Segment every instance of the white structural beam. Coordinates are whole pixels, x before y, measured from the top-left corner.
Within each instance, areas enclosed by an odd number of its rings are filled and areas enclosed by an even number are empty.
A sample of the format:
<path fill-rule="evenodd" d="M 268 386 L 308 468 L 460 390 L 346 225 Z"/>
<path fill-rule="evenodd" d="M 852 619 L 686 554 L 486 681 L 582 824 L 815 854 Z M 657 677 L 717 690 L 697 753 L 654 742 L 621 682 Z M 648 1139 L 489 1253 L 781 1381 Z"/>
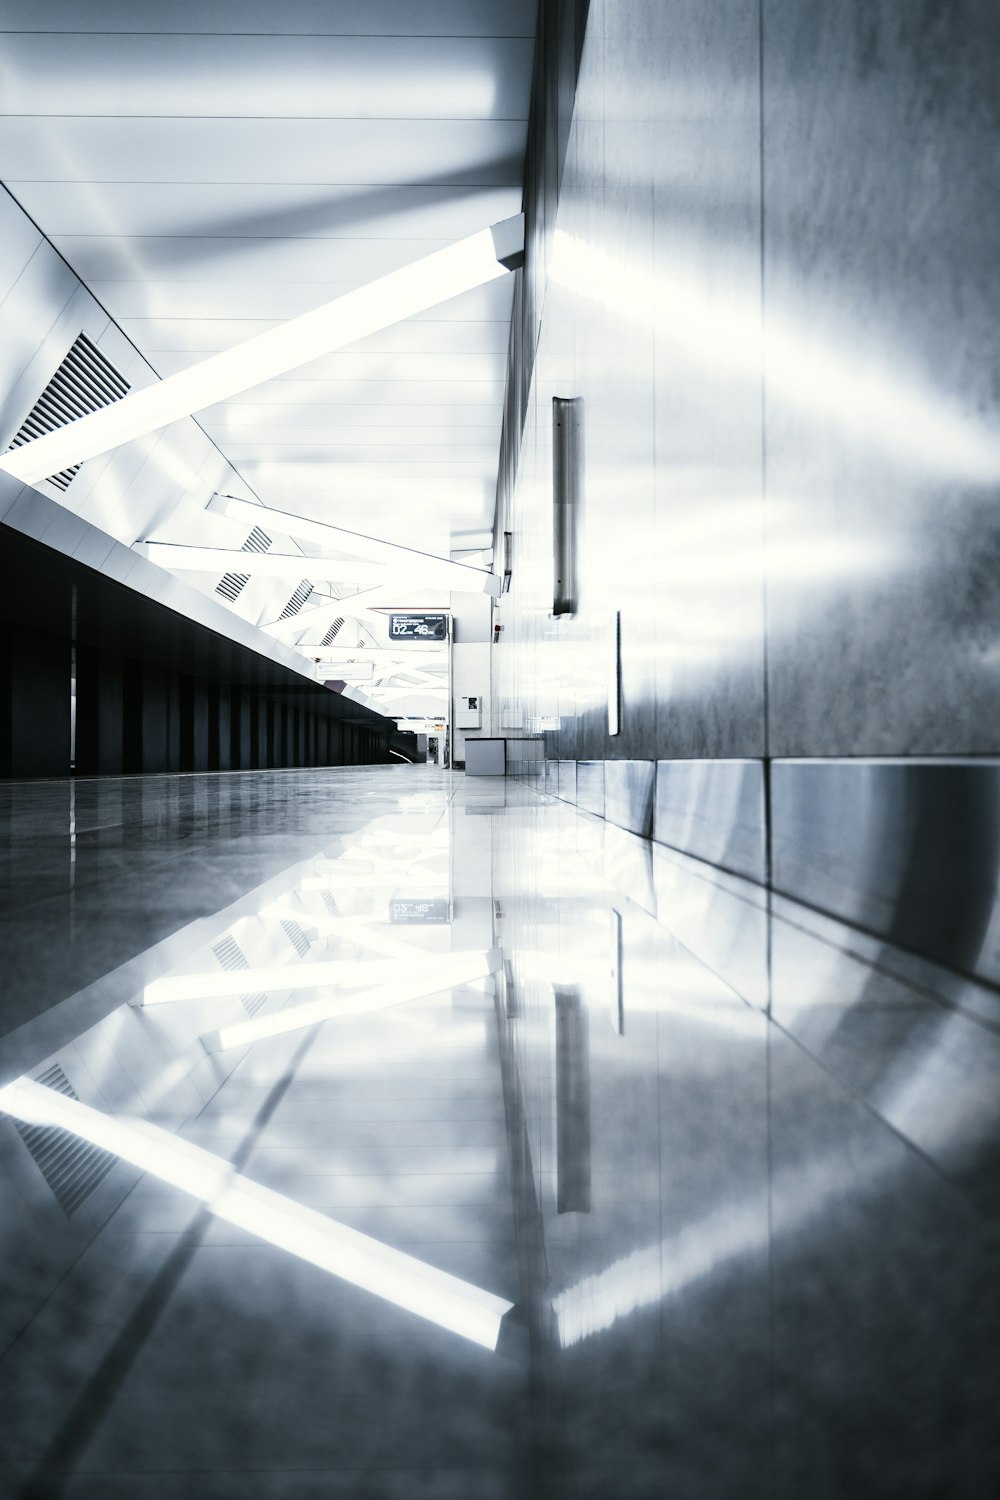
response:
<path fill-rule="evenodd" d="M 291 1033 L 325 1021 L 362 1015 L 392 1008 L 461 984 L 471 984 L 499 971 L 502 961 L 499 949 L 486 952 L 449 955 L 438 959 L 433 966 L 408 964 L 406 981 L 393 981 L 344 997 L 325 998 L 231 1025 L 203 1035 L 201 1040 L 208 1052 L 220 1051 Z"/>
<path fill-rule="evenodd" d="M 216 1217 L 381 1298 L 492 1351 L 497 1347 L 501 1321 L 514 1304 L 382 1243 L 240 1175 L 229 1162 L 140 1118 L 107 1115 L 76 1099 L 66 1097 L 32 1079 L 21 1078 L 0 1089 L 0 1110 L 25 1123 L 64 1130 L 204 1202 Z"/>
<path fill-rule="evenodd" d="M 447 594 L 442 605 L 407 606 L 404 602 L 407 589 L 418 585 L 412 578 L 404 582 L 398 580 L 374 586 L 357 594 L 339 599 L 332 599 L 313 608 L 306 606 L 294 616 L 282 621 L 276 620 L 260 627 L 266 633 L 278 639 L 290 640 L 308 630 L 310 634 L 327 628 L 338 617 L 351 618 L 387 629 L 385 615 L 378 610 L 398 608 L 401 613 L 415 607 L 424 613 L 447 613 L 449 608 Z"/>
<path fill-rule="evenodd" d="M 248 524 L 266 526 L 281 534 L 312 543 L 326 549 L 324 555 L 345 553 L 383 564 L 413 580 L 420 579 L 431 585 L 439 583 L 451 590 L 499 596 L 501 580 L 491 572 L 322 522 L 227 495 L 217 495 L 209 502 L 208 510 Z"/>
<path fill-rule="evenodd" d="M 342 557 L 307 557 L 300 554 L 246 552 L 241 550 L 160 542 L 137 543 L 132 549 L 158 565 L 168 569 L 207 572 L 215 574 L 235 571 L 252 576 L 284 579 L 297 581 L 310 575 L 346 582 L 373 584 L 386 582 L 391 576 L 386 568 L 375 563 Z"/>
<path fill-rule="evenodd" d="M 5 454 L 0 461 L 0 468 L 30 485 L 281 375 L 470 290 L 504 276 L 523 248 L 523 219 L 520 215 L 466 238 L 192 366 Z"/>

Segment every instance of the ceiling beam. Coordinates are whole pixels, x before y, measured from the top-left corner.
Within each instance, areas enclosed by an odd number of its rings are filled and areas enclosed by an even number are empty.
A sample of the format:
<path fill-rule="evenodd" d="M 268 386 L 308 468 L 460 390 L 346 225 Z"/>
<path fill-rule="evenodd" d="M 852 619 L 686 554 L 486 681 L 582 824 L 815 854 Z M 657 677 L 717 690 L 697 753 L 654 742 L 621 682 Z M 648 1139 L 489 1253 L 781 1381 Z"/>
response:
<path fill-rule="evenodd" d="M 284 535 L 313 543 L 327 550 L 354 556 L 396 567 L 399 571 L 432 584 L 442 583 L 452 590 L 499 596 L 502 580 L 491 572 L 309 518 L 227 495 L 217 494 L 209 501 L 208 510 L 251 525 L 265 526 Z"/>

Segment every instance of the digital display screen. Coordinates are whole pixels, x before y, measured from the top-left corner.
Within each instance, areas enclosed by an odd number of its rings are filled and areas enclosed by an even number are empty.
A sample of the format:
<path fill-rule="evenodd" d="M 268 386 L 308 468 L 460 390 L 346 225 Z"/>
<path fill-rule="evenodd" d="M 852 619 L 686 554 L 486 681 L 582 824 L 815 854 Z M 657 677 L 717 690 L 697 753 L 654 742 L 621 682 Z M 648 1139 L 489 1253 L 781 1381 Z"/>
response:
<path fill-rule="evenodd" d="M 389 618 L 389 638 L 394 641 L 447 641 L 447 616 L 442 614 L 392 614 Z"/>

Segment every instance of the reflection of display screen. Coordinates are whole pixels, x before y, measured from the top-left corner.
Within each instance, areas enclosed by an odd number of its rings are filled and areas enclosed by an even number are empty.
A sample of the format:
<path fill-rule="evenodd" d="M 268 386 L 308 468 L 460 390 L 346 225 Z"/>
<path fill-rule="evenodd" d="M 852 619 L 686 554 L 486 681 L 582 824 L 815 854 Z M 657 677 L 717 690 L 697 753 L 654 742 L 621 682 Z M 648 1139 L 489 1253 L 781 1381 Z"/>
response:
<path fill-rule="evenodd" d="M 390 615 L 389 628 L 390 638 L 394 640 L 443 641 L 447 640 L 447 616 L 440 614 L 407 614 L 405 615 Z"/>
<path fill-rule="evenodd" d="M 409 924 L 432 924 L 449 923 L 451 919 L 450 904 L 447 899 L 431 898 L 394 898 L 390 904 L 390 922 Z"/>

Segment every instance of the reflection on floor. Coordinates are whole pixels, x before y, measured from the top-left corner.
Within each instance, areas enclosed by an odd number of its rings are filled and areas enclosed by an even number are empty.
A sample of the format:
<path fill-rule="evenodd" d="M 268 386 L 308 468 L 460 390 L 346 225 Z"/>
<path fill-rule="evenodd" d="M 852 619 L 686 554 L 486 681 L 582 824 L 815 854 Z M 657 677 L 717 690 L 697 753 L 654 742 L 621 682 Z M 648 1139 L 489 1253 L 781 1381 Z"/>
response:
<path fill-rule="evenodd" d="M 476 782 L 432 768 L 398 767 L 7 787 L 4 793 L 9 990 L 0 1053 L 0 1169 L 4 1175 L 0 1494 L 76 1500 L 302 1500 L 313 1497 L 766 1500 L 851 1496 L 984 1497 L 1000 1490 L 995 1235 L 1000 999 L 762 892 L 512 782 Z"/>

